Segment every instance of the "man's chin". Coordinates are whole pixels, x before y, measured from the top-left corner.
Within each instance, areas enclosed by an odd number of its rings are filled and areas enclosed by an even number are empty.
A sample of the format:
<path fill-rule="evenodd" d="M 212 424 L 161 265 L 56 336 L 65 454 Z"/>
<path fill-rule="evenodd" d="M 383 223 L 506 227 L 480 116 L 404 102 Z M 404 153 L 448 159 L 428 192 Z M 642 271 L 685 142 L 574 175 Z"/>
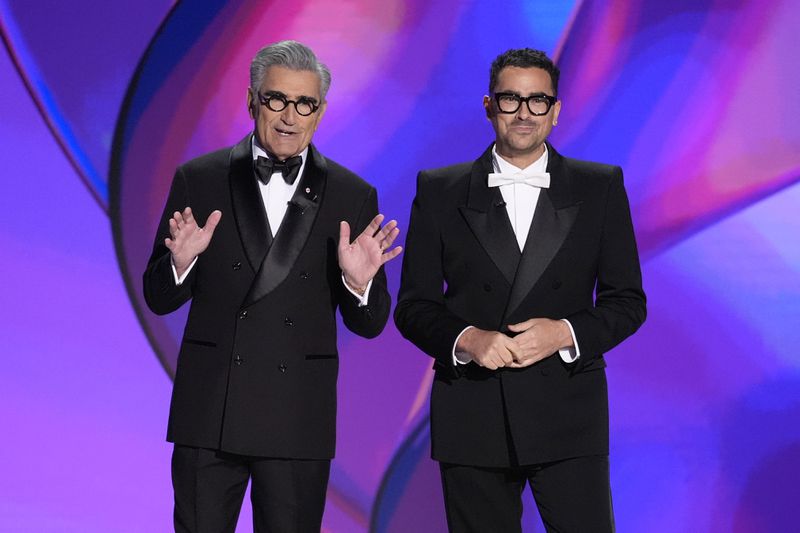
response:
<path fill-rule="evenodd" d="M 294 142 L 289 143 L 285 142 L 277 142 L 275 143 L 269 143 L 270 147 L 265 148 L 271 153 L 281 160 L 284 160 L 299 154 L 305 148 Z"/>

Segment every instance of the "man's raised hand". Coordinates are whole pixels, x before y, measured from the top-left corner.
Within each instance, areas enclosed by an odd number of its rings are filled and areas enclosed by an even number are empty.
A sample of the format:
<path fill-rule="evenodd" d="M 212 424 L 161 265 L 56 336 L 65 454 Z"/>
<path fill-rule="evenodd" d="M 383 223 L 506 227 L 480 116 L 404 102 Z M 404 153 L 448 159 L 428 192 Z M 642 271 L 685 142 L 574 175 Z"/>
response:
<path fill-rule="evenodd" d="M 371 280 L 383 264 L 396 257 L 403 251 L 400 246 L 390 249 L 399 232 L 396 221 L 392 220 L 382 227 L 380 225 L 384 218 L 383 214 L 377 214 L 358 237 L 354 241 L 350 242 L 350 225 L 345 221 L 340 221 L 340 234 L 338 248 L 338 262 L 347 283 L 354 290 L 362 294 Z"/>
<path fill-rule="evenodd" d="M 165 238 L 165 245 L 170 251 L 172 255 L 172 260 L 178 276 L 182 275 L 198 255 L 207 249 L 214 232 L 222 216 L 221 211 L 216 210 L 211 213 L 206 221 L 205 226 L 200 227 L 194 217 L 190 207 L 186 207 L 183 212 L 175 211 L 169 222 L 170 238 Z"/>

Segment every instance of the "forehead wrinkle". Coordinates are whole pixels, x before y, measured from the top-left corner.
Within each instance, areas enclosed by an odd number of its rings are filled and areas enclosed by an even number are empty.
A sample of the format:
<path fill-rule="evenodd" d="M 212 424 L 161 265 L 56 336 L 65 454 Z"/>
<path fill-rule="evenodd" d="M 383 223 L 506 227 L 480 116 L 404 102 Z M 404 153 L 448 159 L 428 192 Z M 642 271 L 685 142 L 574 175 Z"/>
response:
<path fill-rule="evenodd" d="M 282 94 L 288 98 L 293 100 L 304 97 L 312 99 L 319 102 L 320 98 L 321 85 L 321 81 L 315 72 L 302 70 L 294 70 L 278 66 L 273 66 L 268 69 L 262 80 L 260 90 L 262 93 L 271 92 L 277 92 Z M 313 90 L 317 95 L 309 95 L 309 85 L 313 85 Z"/>

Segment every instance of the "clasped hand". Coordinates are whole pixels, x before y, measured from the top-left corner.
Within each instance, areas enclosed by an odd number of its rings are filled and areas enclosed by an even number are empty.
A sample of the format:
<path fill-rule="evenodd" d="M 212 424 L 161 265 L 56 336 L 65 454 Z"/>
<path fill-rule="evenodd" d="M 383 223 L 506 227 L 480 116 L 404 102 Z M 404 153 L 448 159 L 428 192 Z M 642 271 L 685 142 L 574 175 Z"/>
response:
<path fill-rule="evenodd" d="M 464 332 L 458 342 L 456 350 L 460 352 L 467 352 L 475 363 L 491 370 L 502 368 L 524 368 L 544 359 L 561 349 L 572 345 L 572 339 L 567 325 L 562 321 L 543 318 L 535 318 L 516 324 L 509 325 L 509 330 L 519 334 L 512 338 L 500 332 L 472 328 Z"/>

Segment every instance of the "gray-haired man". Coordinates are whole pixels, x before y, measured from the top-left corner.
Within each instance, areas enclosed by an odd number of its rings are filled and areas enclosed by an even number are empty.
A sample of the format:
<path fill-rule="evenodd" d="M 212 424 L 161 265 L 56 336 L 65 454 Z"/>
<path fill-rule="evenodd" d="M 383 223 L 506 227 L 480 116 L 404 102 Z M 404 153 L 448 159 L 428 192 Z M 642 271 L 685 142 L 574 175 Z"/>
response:
<path fill-rule="evenodd" d="M 308 47 L 293 41 L 283 41 L 261 49 L 252 62 L 247 104 L 255 129 L 236 145 L 197 158 L 177 168 L 144 277 L 144 294 L 152 312 L 165 315 L 192 300 L 180 352 L 174 384 L 167 439 L 175 444 L 172 463 L 176 531 L 234 531 L 245 490 L 250 479 L 255 531 L 320 531 L 330 464 L 335 444 L 336 386 L 338 366 L 335 311 L 338 306 L 348 329 L 367 338 L 378 336 L 387 321 L 390 305 L 382 264 L 400 254 L 400 248 L 390 249 L 399 231 L 394 220 L 381 227 L 375 189 L 345 168 L 322 156 L 310 143 L 324 113 L 331 74 Z M 358 238 L 350 241 L 351 227 Z"/>

